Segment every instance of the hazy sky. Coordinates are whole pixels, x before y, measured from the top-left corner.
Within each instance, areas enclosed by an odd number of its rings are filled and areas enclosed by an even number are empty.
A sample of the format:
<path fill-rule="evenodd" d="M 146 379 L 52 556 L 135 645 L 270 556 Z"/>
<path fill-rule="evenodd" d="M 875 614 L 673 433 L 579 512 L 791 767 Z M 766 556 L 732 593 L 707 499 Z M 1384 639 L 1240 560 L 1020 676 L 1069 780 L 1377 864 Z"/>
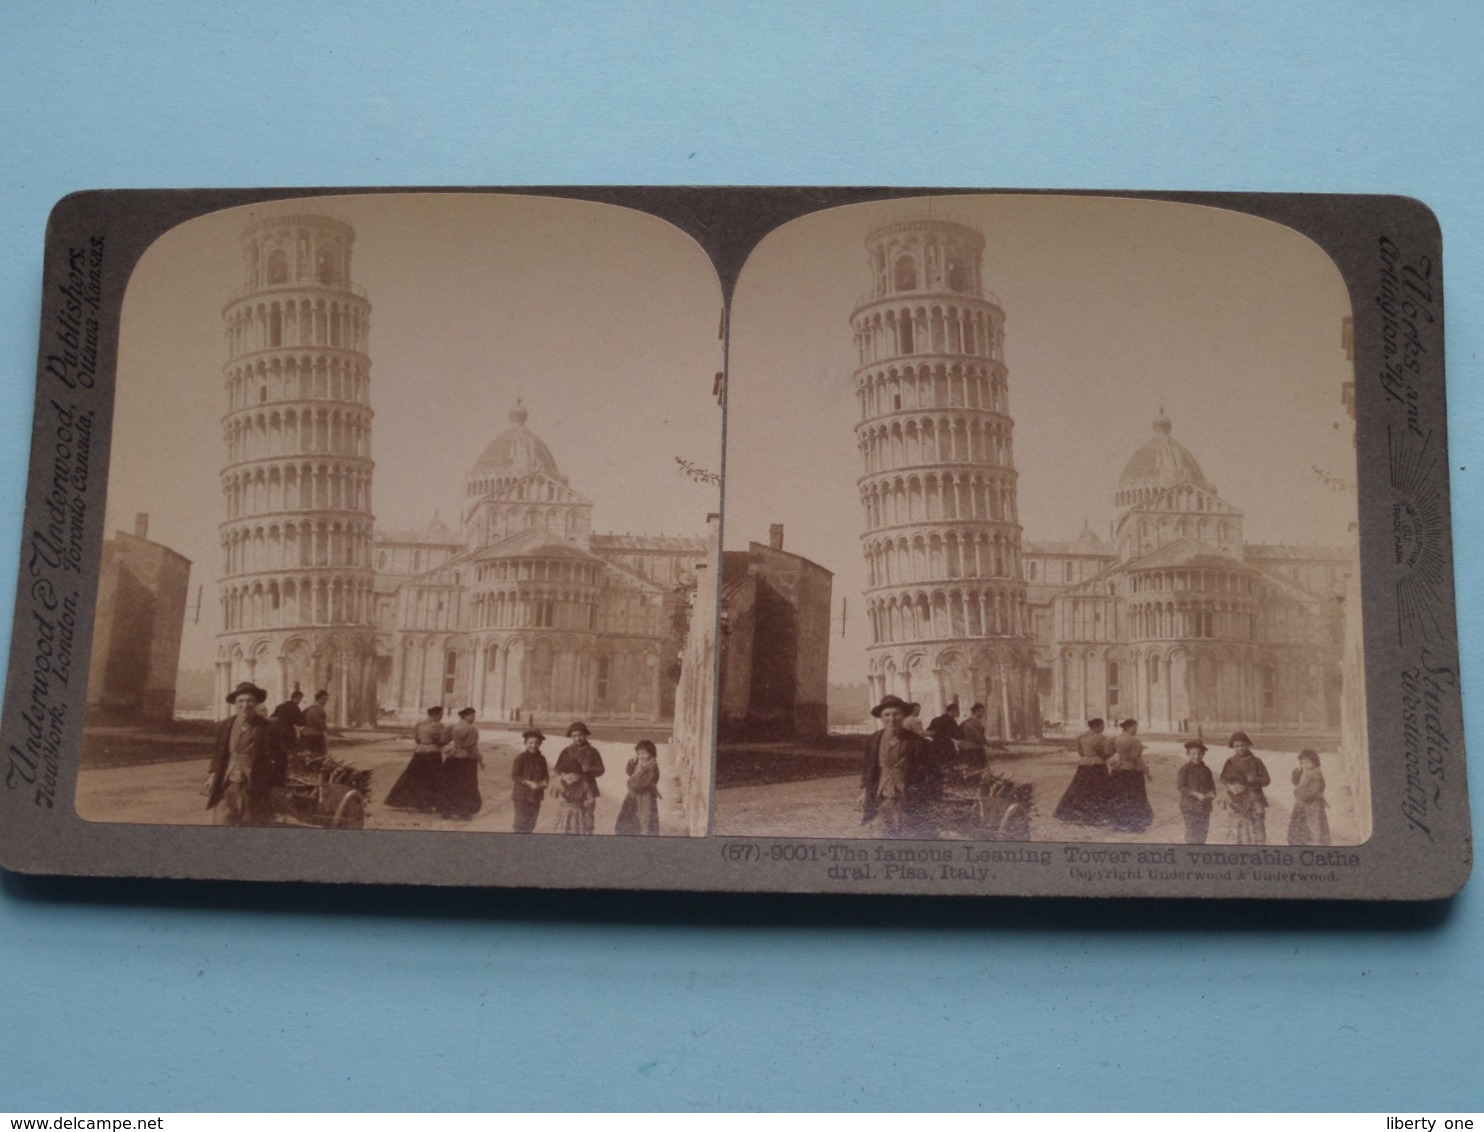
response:
<path fill-rule="evenodd" d="M 752 255 L 738 283 L 730 324 L 724 533 L 728 549 L 766 540 L 770 522 L 785 523 L 785 547 L 835 571 L 831 679 L 863 680 L 868 631 L 863 594 L 866 578 L 859 540 L 865 520 L 854 481 L 861 473 L 853 428 L 859 416 L 851 377 L 858 365 L 848 316 L 872 284 L 863 240 L 875 224 L 930 215 L 975 226 L 986 238 L 983 277 L 1006 311 L 1005 346 L 1021 519 L 1026 539 L 1071 539 L 1086 521 L 1107 538 L 1114 490 L 1127 459 L 1153 435 L 1152 422 L 1161 407 L 1224 499 L 1244 511 L 1247 541 L 1343 545 L 1355 510 L 1355 496 L 1327 488 L 1317 472 L 1354 481 L 1354 454 L 1340 389 L 1351 373 L 1341 346 L 1342 319 L 1351 312 L 1342 280 L 1327 256 L 1303 235 L 1267 221 L 1200 206 L 1119 199 L 1007 195 L 921 199 L 844 207 L 798 220 L 772 233 Z M 838 636 L 842 597 L 850 599 L 845 638 Z"/>
<path fill-rule="evenodd" d="M 194 220 L 167 233 L 145 252 L 125 296 L 107 510 L 108 530 L 132 530 L 136 512 L 151 514 L 150 537 L 193 559 L 191 602 L 205 585 L 199 625 L 187 617 L 181 667 L 211 666 L 221 621 L 217 587 L 222 557 L 217 527 L 226 515 L 219 475 L 224 459 L 221 419 L 226 407 L 222 368 L 227 359 L 221 308 L 247 277 L 240 236 L 247 223 L 266 214 L 305 211 L 328 214 L 354 225 L 352 279 L 369 294 L 374 512 L 379 530 L 422 528 L 436 511 L 457 530 L 463 479 L 488 441 L 505 428 L 518 395 L 530 411 L 528 426 L 547 443 L 573 488 L 594 502 L 594 531 L 700 535 L 718 502 L 716 489 L 693 482 L 675 463 L 677 455 L 712 470 L 720 466 L 721 412 L 712 395 L 713 374 L 721 369 L 720 290 L 708 258 L 689 237 L 659 219 L 613 206 L 533 197 L 462 194 L 422 194 L 321 198 L 229 210 Z"/>
<path fill-rule="evenodd" d="M 835 615 L 848 597 L 847 636 L 833 638 L 832 679 L 862 679 L 867 635 L 852 375 L 857 367 L 848 314 L 871 285 L 863 240 L 876 223 L 932 215 L 969 224 L 985 234 L 984 279 L 1003 304 L 1021 521 L 1028 539 L 1073 538 L 1086 519 L 1106 537 L 1116 479 L 1162 407 L 1223 497 L 1245 511 L 1248 541 L 1344 544 L 1355 498 L 1326 488 L 1318 472 L 1353 479 L 1353 454 L 1339 392 L 1350 371 L 1339 342 L 1348 300 L 1338 273 L 1317 246 L 1283 226 L 1205 207 L 1116 199 L 1006 195 L 923 199 L 844 207 L 787 224 L 761 243 L 741 275 L 731 315 L 725 542 L 737 549 L 782 521 L 788 548 L 835 571 Z M 125 297 L 107 523 L 131 531 L 136 511 L 151 513 L 151 537 L 193 559 L 192 587 L 205 586 L 199 625 L 187 620 L 182 666 L 212 664 L 219 611 L 224 336 L 221 307 L 247 277 L 240 237 L 248 222 L 270 212 L 321 211 L 355 226 L 352 276 L 372 301 L 373 507 L 380 530 L 424 527 L 436 510 L 456 528 L 464 475 L 520 397 L 573 487 L 594 501 L 595 531 L 699 534 L 717 493 L 683 476 L 675 456 L 711 469 L 720 466 L 720 414 L 710 390 L 720 360 L 718 283 L 704 253 L 684 234 L 651 216 L 606 205 L 532 197 L 429 194 L 323 198 L 229 210 L 190 222 L 164 235 L 139 262 Z"/>

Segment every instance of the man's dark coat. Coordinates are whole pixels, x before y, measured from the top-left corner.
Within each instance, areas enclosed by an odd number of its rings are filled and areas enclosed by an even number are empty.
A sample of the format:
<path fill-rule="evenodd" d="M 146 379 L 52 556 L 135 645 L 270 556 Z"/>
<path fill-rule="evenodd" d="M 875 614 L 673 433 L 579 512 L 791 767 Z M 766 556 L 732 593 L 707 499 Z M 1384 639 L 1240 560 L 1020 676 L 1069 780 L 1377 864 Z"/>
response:
<path fill-rule="evenodd" d="M 865 823 L 875 816 L 880 804 L 879 794 L 881 779 L 880 746 L 886 733 L 884 729 L 866 737 L 863 749 L 862 776 L 861 787 L 866 792 L 862 819 Z M 911 806 L 919 799 L 926 744 L 915 732 L 904 728 L 900 734 L 907 747 L 903 755 L 906 766 L 905 804 Z"/>
<path fill-rule="evenodd" d="M 258 753 L 251 771 L 248 784 L 249 799 L 266 811 L 272 787 L 283 785 L 286 780 L 288 751 L 277 728 L 271 726 L 270 721 L 255 712 L 248 717 L 248 725 L 256 730 L 258 735 Z M 231 737 L 235 714 L 219 722 L 210 774 L 210 787 L 206 808 L 211 809 L 218 804 L 226 790 L 228 769 L 231 759 Z"/>

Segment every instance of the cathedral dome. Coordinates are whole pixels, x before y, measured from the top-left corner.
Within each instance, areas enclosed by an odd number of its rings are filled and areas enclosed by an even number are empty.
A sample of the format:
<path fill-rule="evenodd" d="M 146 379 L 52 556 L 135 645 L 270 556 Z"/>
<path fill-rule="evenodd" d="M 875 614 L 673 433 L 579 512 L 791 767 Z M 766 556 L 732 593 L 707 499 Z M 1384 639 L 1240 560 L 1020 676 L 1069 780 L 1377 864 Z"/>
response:
<path fill-rule="evenodd" d="M 1171 422 L 1162 411 L 1153 423 L 1154 436 L 1136 451 L 1125 466 L 1118 485 L 1117 502 L 1121 507 L 1180 484 L 1190 483 L 1213 491 L 1195 458 L 1188 449 L 1173 438 Z"/>
<path fill-rule="evenodd" d="M 485 447 L 470 473 L 470 482 L 503 484 L 515 481 L 534 473 L 541 473 L 555 478 L 559 477 L 558 466 L 547 445 L 525 425 L 529 414 L 518 399 L 516 406 L 509 414 L 510 427 L 499 434 Z"/>

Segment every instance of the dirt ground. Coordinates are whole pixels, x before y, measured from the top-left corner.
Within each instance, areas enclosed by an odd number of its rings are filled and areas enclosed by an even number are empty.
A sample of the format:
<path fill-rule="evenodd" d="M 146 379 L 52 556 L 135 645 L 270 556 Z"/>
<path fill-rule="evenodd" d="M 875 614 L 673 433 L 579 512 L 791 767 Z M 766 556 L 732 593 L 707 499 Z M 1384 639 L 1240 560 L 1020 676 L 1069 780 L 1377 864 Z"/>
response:
<path fill-rule="evenodd" d="M 719 773 L 714 802 L 713 833 L 730 836 L 868 838 L 880 835 L 871 827 L 862 825 L 858 808 L 860 753 L 831 749 L 800 752 L 811 765 L 828 759 L 829 774 L 811 778 L 791 777 L 780 772 L 774 781 L 760 781 L 756 774 Z M 1153 776 L 1147 791 L 1155 819 L 1147 830 L 1133 835 L 1057 821 L 1052 815 L 1076 768 L 1076 754 L 1064 748 L 995 761 L 994 769 L 1020 783 L 1034 783 L 1032 838 L 1038 841 L 1161 843 L 1182 843 L 1185 837 L 1175 784 L 1178 767 L 1186 761 L 1182 744 L 1171 739 L 1146 742 L 1145 758 Z M 1296 755 L 1288 751 L 1257 750 L 1269 771 L 1267 826 L 1269 844 L 1284 844 L 1292 808 L 1291 772 L 1297 765 Z M 1360 844 L 1366 832 L 1357 818 L 1354 800 L 1330 772 L 1327 796 L 1333 844 Z M 1208 844 L 1231 843 L 1221 810 L 1213 811 Z M 1230 750 L 1212 747 L 1205 760 L 1217 777 Z M 961 830 L 943 829 L 939 835 L 946 838 L 967 836 Z M 747 784 L 727 786 L 721 781 L 727 776 Z M 755 752 L 748 752 L 746 763 L 762 761 Z M 1338 756 L 1326 755 L 1326 767 Z"/>
<path fill-rule="evenodd" d="M 205 808 L 205 786 L 214 724 L 192 727 L 175 726 L 166 734 L 117 731 L 88 735 L 76 796 L 76 810 L 85 820 L 147 824 L 209 825 L 213 816 Z M 510 832 L 513 818 L 510 769 L 519 747 L 519 736 L 503 730 L 483 731 L 481 745 L 486 764 L 478 778 L 484 806 L 470 822 L 449 821 L 434 814 L 388 809 L 380 803 L 411 759 L 410 737 L 398 733 L 358 732 L 331 739 L 330 754 L 373 774 L 365 828 L 435 830 L 455 832 Z M 596 834 L 611 834 L 625 793 L 625 765 L 633 755 L 632 740 L 593 740 L 606 765 L 595 815 Z M 665 790 L 673 776 L 668 743 L 656 743 L 661 770 L 660 832 L 677 834 L 684 830 L 675 789 Z M 554 735 L 542 748 L 552 765 L 567 741 Z M 543 832 L 555 819 L 556 804 L 549 802 L 543 808 L 536 832 Z"/>

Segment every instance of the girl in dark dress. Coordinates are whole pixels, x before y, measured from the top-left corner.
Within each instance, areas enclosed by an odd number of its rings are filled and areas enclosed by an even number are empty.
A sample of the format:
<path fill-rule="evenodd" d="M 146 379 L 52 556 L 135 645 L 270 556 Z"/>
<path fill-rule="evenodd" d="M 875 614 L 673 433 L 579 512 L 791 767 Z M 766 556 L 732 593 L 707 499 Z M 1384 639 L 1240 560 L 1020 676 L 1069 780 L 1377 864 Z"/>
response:
<path fill-rule="evenodd" d="M 411 760 L 386 797 L 384 804 L 389 807 L 435 813 L 439 807 L 443 770 L 443 749 L 450 740 L 450 730 L 442 721 L 443 709 L 440 705 L 428 708 L 426 718 L 417 724 L 414 734 L 414 750 Z"/>
<path fill-rule="evenodd" d="M 655 745 L 647 739 L 636 744 L 636 757 L 627 763 L 627 793 L 621 807 L 615 827 L 615 833 L 621 835 L 657 835 L 659 831 L 658 803 L 660 796 L 657 788 L 660 776 Z"/>
<path fill-rule="evenodd" d="M 1109 819 L 1109 779 L 1107 763 L 1112 754 L 1112 745 L 1103 733 L 1105 724 L 1101 717 L 1088 722 L 1088 730 L 1077 738 L 1078 766 L 1071 782 L 1054 811 L 1056 820 L 1091 826 L 1104 825 Z"/>

